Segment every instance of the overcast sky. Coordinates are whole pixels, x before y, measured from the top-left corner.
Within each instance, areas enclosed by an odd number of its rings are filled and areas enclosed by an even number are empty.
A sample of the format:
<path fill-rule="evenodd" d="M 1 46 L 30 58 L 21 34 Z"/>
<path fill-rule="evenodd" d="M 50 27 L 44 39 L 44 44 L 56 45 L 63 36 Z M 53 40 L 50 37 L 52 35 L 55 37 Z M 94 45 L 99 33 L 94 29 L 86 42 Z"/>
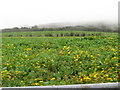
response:
<path fill-rule="evenodd" d="M 94 22 L 98 21 L 107 22 L 117 22 L 118 18 L 118 1 L 120 0 L 0 0 L 0 29 L 3 28 L 9 28 L 17 26 L 18 27 L 28 25 L 30 26 L 35 25 L 52 23 L 61 22 L 90 22 L 94 21 Z"/>

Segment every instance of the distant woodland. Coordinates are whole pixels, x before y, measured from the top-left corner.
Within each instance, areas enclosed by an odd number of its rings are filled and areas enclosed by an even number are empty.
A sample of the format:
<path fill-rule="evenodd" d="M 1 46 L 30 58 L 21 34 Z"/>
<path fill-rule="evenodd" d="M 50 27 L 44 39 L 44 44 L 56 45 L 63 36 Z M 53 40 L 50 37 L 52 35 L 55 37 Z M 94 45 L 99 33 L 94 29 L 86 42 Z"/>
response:
<path fill-rule="evenodd" d="M 2 29 L 3 34 L 5 32 L 19 32 L 34 31 L 90 31 L 105 32 L 118 32 L 118 28 L 116 27 L 111 28 L 108 26 L 102 25 L 98 27 L 96 26 L 83 26 L 77 25 L 79 26 L 72 26 L 58 27 L 53 27 L 49 28 L 51 27 L 47 28 L 43 27 L 45 28 L 39 28 L 38 26 L 26 27 L 19 27 L 21 28 L 17 27 L 11 28 Z"/>

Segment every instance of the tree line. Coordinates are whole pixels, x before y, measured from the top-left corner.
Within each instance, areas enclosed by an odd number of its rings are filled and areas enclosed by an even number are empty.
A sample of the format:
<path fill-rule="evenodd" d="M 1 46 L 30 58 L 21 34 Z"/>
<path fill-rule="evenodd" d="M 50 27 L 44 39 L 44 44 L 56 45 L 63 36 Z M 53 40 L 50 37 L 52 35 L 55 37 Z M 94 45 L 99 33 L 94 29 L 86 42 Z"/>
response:
<path fill-rule="evenodd" d="M 19 32 L 34 31 L 90 31 L 105 32 L 118 32 L 118 28 L 117 27 L 111 28 L 109 28 L 109 26 L 102 25 L 98 27 L 94 26 L 83 26 L 77 25 L 79 26 L 71 26 L 59 27 L 45 28 L 40 28 L 37 26 L 27 27 L 23 27 L 19 28 L 19 27 L 10 28 L 2 29 L 2 32 Z"/>

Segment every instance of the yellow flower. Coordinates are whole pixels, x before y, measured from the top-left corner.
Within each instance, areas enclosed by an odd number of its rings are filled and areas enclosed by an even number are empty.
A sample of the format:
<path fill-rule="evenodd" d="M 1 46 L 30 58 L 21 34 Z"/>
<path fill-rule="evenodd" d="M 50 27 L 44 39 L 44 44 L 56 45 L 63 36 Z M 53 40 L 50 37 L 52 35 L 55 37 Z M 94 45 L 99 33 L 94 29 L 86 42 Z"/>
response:
<path fill-rule="evenodd" d="M 33 49 L 31 48 L 25 48 L 24 50 L 28 51 Z"/>
<path fill-rule="evenodd" d="M 116 50 L 112 48 L 111 50 L 114 51 Z"/>
<path fill-rule="evenodd" d="M 39 79 L 35 79 L 33 80 L 37 80 Z"/>
<path fill-rule="evenodd" d="M 76 55 L 76 57 L 79 57 L 79 55 Z"/>
<path fill-rule="evenodd" d="M 50 80 L 55 80 L 55 78 L 51 78 Z"/>
<path fill-rule="evenodd" d="M 53 62 L 55 60 L 52 59 L 51 61 Z"/>
<path fill-rule="evenodd" d="M 76 58 L 75 56 L 74 59 Z"/>
<path fill-rule="evenodd" d="M 80 51 L 81 55 L 83 52 L 84 51 Z"/>
<path fill-rule="evenodd" d="M 13 80 L 14 80 L 14 78 L 10 79 Z"/>
<path fill-rule="evenodd" d="M 19 71 L 15 71 L 16 74 L 19 74 L 21 72 Z"/>
<path fill-rule="evenodd" d="M 40 81 L 38 82 L 42 82 L 44 81 Z"/>
<path fill-rule="evenodd" d="M 113 57 L 113 59 L 116 59 L 118 57 Z"/>
<path fill-rule="evenodd" d="M 73 60 L 76 61 L 78 61 L 78 59 Z"/>
<path fill-rule="evenodd" d="M 26 54 L 25 57 L 28 57 Z"/>
<path fill-rule="evenodd" d="M 6 73 L 7 71 L 8 70 L 4 70 L 3 72 L 2 70 L 2 73 Z"/>
<path fill-rule="evenodd" d="M 107 78 L 107 80 L 112 80 L 112 78 Z"/>
<path fill-rule="evenodd" d="M 108 75 L 105 75 L 105 77 L 108 77 Z"/>
<path fill-rule="evenodd" d="M 35 83 L 35 85 L 41 85 L 39 83 Z"/>
<path fill-rule="evenodd" d="M 69 49 L 70 49 L 70 47 L 66 48 Z"/>
<path fill-rule="evenodd" d="M 99 56 L 100 56 L 100 54 L 96 54 Z"/>
<path fill-rule="evenodd" d="M 4 57 L 6 56 L 1 56 Z"/>
<path fill-rule="evenodd" d="M 86 51 L 85 54 L 88 54 L 88 51 Z"/>
<path fill-rule="evenodd" d="M 78 63 L 83 63 L 81 61 Z"/>
<path fill-rule="evenodd" d="M 94 74 L 89 74 L 90 77 L 94 76 L 92 75 Z"/>
<path fill-rule="evenodd" d="M 58 52 L 61 54 L 62 54 L 66 53 L 63 51 Z"/>
<path fill-rule="evenodd" d="M 72 53 L 70 52 L 69 50 L 68 54 Z"/>
<path fill-rule="evenodd" d="M 95 78 L 98 76 L 94 75 Z"/>
<path fill-rule="evenodd" d="M 113 54 L 115 55 L 119 53 L 117 52 L 115 53 Z"/>
<path fill-rule="evenodd" d="M 92 57 L 93 57 L 93 55 L 89 55 Z"/>
<path fill-rule="evenodd" d="M 66 48 L 66 46 L 63 47 Z"/>
<path fill-rule="evenodd" d="M 24 74 L 27 74 L 27 72 L 24 72 Z"/>
<path fill-rule="evenodd" d="M 23 81 L 20 82 L 23 83 Z"/>
<path fill-rule="evenodd" d="M 43 64 L 41 65 L 45 66 L 47 65 Z"/>
<path fill-rule="evenodd" d="M 86 76 L 87 77 L 82 78 L 86 80 L 91 80 L 91 78 L 90 78 Z"/>
<path fill-rule="evenodd" d="M 44 80 L 40 78 L 39 78 L 40 79 L 36 79 L 42 81 Z"/>

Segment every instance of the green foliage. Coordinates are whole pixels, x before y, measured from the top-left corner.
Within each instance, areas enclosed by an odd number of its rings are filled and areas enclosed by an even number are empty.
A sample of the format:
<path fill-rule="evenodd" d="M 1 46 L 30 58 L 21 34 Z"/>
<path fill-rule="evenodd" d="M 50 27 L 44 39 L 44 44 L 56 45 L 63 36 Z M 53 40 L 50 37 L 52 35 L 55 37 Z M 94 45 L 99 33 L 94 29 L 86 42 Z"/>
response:
<path fill-rule="evenodd" d="M 3 37 L 69 37 L 73 36 L 74 37 L 79 37 L 83 36 L 81 37 L 86 36 L 101 36 L 106 34 L 106 33 L 102 32 L 95 32 L 81 31 L 36 31 L 32 32 L 18 32 L 20 33 L 16 32 L 7 32 L 2 34 Z M 112 35 L 115 33 L 107 33 L 107 34 L 108 35 Z"/>
<path fill-rule="evenodd" d="M 23 32 L 19 33 L 4 33 L 3 36 L 4 36 L 2 40 L 3 41 L 2 46 L 2 79 L 3 87 L 7 87 L 26 86 L 35 86 L 56 85 L 81 84 L 92 83 L 99 83 L 114 82 L 118 82 L 118 50 L 118 37 L 116 33 L 104 33 L 103 32 L 104 36 L 95 36 L 73 37 L 34 37 L 35 35 L 39 35 L 39 34 L 44 36 L 46 34 L 51 32 L 45 32 L 41 33 L 31 32 L 27 33 Z M 82 32 L 84 33 L 78 32 L 81 34 L 96 34 L 93 32 Z M 55 32 L 51 35 L 56 36 L 57 34 L 61 35 L 61 32 Z M 11 34 L 15 37 L 4 37 L 6 36 L 10 34 Z M 68 33 L 73 36 L 75 32 L 67 32 Z M 32 37 L 24 37 L 26 35 L 32 35 Z M 17 37 L 19 35 L 23 35 L 23 37 Z M 63 34 L 66 33 L 64 31 Z"/>

